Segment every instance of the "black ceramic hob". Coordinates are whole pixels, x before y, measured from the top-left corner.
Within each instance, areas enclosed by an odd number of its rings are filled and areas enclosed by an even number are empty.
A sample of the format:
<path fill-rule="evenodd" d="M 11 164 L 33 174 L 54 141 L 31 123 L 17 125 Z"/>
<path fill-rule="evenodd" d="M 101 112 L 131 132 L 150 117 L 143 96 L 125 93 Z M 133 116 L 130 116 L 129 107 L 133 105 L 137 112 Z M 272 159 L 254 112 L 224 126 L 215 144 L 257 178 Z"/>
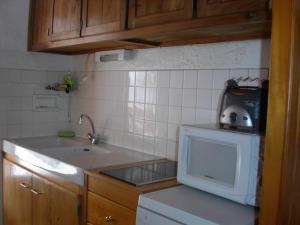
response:
<path fill-rule="evenodd" d="M 168 180 L 176 178 L 177 174 L 177 162 L 173 161 L 169 161 L 155 161 L 150 163 L 148 162 L 142 165 L 135 166 L 124 168 L 113 169 L 101 171 L 101 173 L 112 177 L 126 182 L 138 186 Z"/>

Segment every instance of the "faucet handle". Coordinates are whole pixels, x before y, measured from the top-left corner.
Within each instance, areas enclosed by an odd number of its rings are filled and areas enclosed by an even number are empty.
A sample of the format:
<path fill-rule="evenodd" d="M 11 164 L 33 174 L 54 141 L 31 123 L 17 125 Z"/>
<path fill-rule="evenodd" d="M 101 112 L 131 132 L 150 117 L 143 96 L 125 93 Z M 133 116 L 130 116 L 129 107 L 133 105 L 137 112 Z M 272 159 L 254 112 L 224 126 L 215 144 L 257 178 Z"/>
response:
<path fill-rule="evenodd" d="M 88 133 L 88 138 L 91 142 L 93 144 L 97 144 L 99 141 L 99 136 L 96 134 L 94 134 Z"/>
<path fill-rule="evenodd" d="M 89 140 L 91 140 L 93 135 L 90 133 L 87 134 Z"/>

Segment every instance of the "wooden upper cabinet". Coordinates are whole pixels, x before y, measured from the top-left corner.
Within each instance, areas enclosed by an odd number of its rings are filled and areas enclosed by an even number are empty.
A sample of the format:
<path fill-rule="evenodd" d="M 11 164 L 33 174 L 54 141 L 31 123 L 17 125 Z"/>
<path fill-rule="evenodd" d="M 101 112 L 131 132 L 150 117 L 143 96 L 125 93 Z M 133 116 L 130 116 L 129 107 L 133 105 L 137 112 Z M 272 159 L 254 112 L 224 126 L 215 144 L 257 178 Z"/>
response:
<path fill-rule="evenodd" d="M 166 23 L 171 22 L 180 21 L 193 18 L 193 0 L 129 0 L 129 13 L 128 24 L 129 28 L 135 28 Z"/>
<path fill-rule="evenodd" d="M 197 0 L 197 16 L 199 17 L 203 17 L 216 16 L 229 14 L 245 12 L 250 12 L 269 9 L 268 8 L 268 6 L 269 0 Z"/>
<path fill-rule="evenodd" d="M 52 20 L 53 2 L 53 0 L 32 0 L 31 7 L 31 44 L 33 48 L 33 46 L 37 46 L 40 44 L 47 43 L 50 39 L 49 37 Z"/>
<path fill-rule="evenodd" d="M 54 41 L 67 39 L 76 38 L 80 37 L 81 21 L 81 0 L 53 0 L 53 12 L 51 32 L 51 40 Z"/>
<path fill-rule="evenodd" d="M 81 35 L 86 36 L 106 33 L 120 31 L 125 29 L 126 15 L 126 5 L 127 1 L 123 0 L 83 0 L 82 17 L 82 28 Z"/>

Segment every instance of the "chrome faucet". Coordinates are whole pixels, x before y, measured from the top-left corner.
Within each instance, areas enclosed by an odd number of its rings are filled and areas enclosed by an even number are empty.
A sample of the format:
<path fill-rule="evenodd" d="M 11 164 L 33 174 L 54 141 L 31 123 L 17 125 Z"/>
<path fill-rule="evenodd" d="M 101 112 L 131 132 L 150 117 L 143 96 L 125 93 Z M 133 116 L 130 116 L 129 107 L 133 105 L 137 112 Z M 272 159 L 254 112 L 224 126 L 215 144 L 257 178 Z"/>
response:
<path fill-rule="evenodd" d="M 83 117 L 87 118 L 87 119 L 90 123 L 92 129 L 92 133 L 88 133 L 88 138 L 91 142 L 93 144 L 97 144 L 99 141 L 99 137 L 95 132 L 95 130 L 93 122 L 91 118 L 90 116 L 89 118 L 89 116 L 85 114 L 81 114 L 79 119 L 79 123 L 81 126 L 83 119 Z"/>

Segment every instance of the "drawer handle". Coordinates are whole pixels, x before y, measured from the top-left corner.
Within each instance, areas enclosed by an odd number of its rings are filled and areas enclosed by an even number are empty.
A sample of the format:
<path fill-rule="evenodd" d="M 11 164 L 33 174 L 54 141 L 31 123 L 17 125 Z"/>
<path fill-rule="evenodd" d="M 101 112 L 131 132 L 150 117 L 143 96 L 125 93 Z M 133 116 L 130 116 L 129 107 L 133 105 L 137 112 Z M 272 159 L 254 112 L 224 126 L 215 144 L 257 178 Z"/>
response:
<path fill-rule="evenodd" d="M 106 223 L 109 223 L 113 221 L 113 220 L 112 216 L 105 216 L 105 218 L 104 218 Z"/>
<path fill-rule="evenodd" d="M 23 182 L 18 185 L 22 187 L 22 188 L 26 188 L 27 189 L 31 188 L 31 186 Z"/>
<path fill-rule="evenodd" d="M 39 195 L 44 194 L 42 193 L 37 190 L 33 189 L 29 190 L 34 194 L 37 195 Z"/>

